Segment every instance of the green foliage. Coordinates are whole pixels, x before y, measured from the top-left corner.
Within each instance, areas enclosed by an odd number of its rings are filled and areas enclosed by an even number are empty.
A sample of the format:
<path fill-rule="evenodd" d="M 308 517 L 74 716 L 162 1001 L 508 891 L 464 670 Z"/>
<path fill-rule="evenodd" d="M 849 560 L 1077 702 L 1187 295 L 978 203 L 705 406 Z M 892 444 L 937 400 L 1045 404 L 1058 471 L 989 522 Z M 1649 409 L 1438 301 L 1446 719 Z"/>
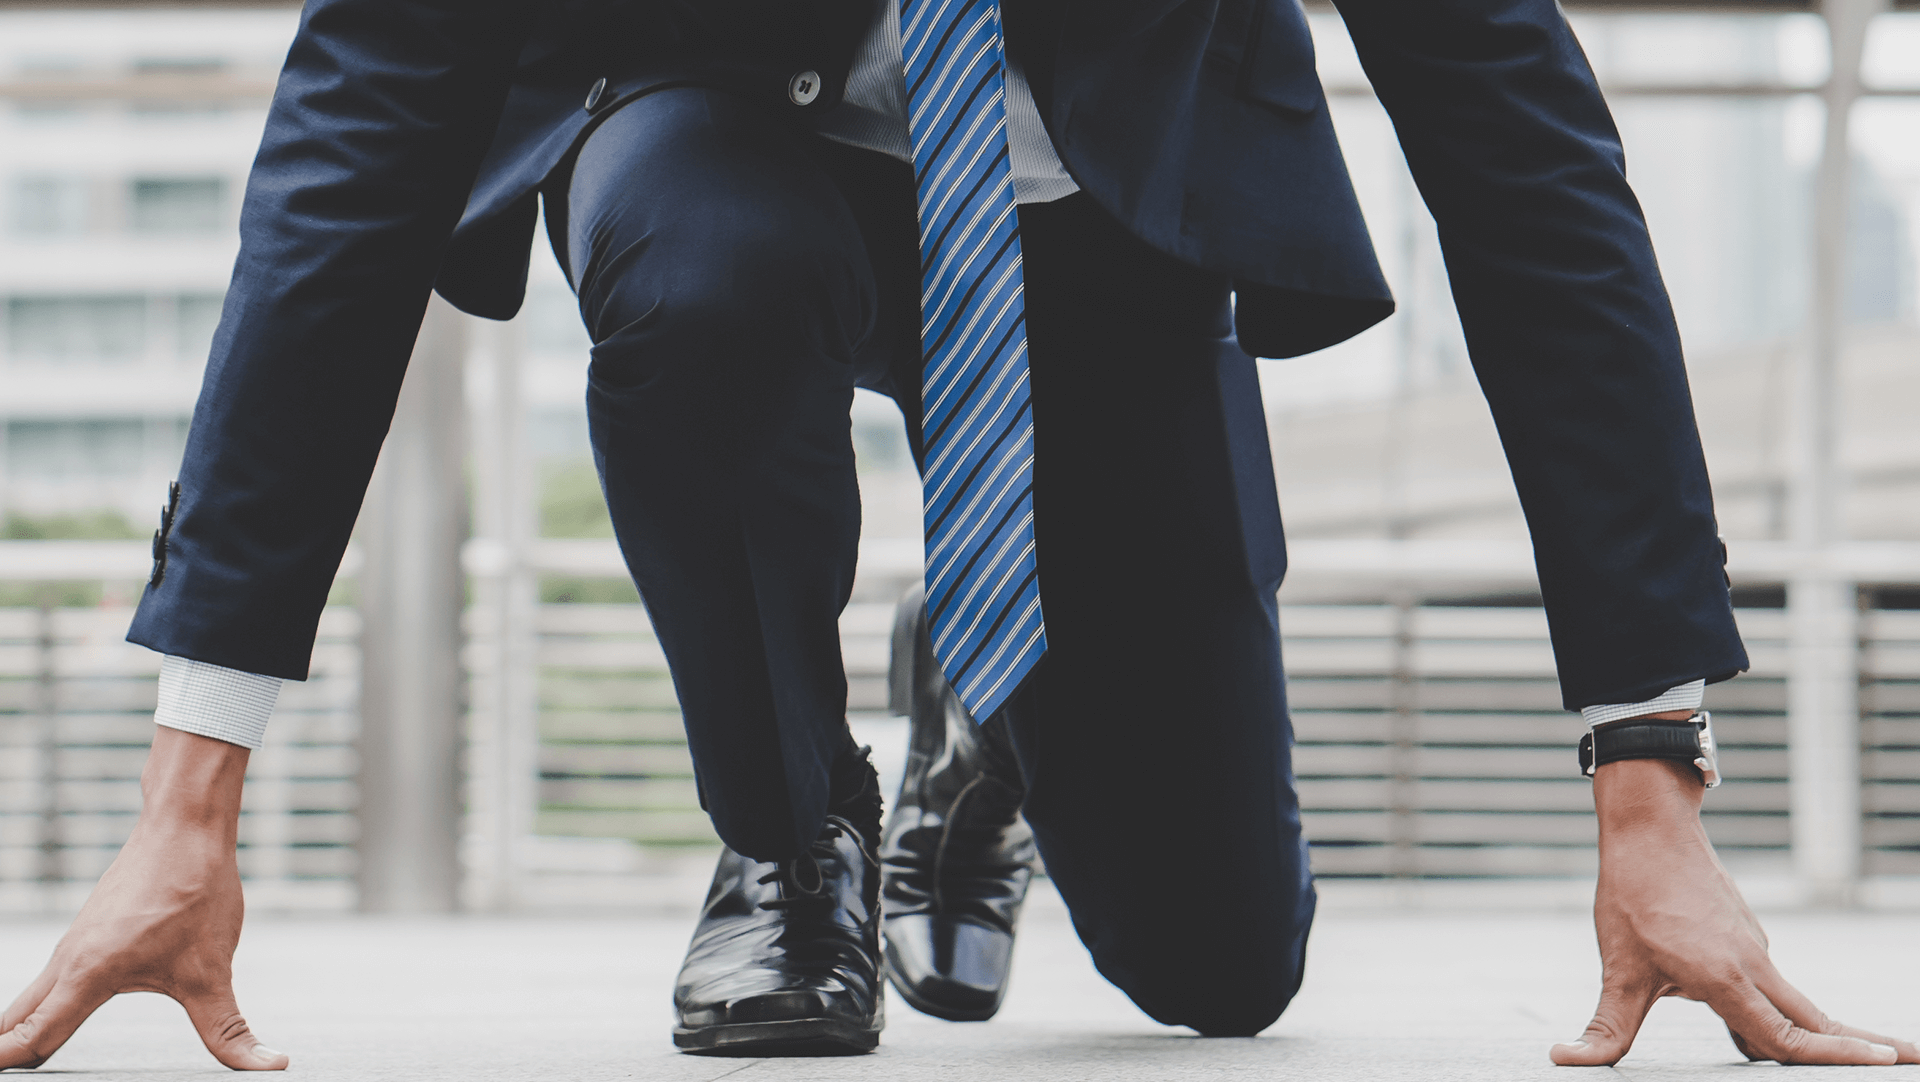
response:
<path fill-rule="evenodd" d="M 331 606 L 353 607 L 357 605 L 358 593 L 357 579 L 347 576 L 337 576 L 330 588 L 326 603 Z"/>
<path fill-rule="evenodd" d="M 8 540 L 136 540 L 148 535 L 133 527 L 120 512 L 110 510 L 35 516 L 14 513 L 7 516 L 1 536 Z"/>
<path fill-rule="evenodd" d="M 95 608 L 101 604 L 104 591 L 99 581 L 37 581 L 33 582 L 0 582 L 0 608 L 73 607 Z"/>
<path fill-rule="evenodd" d="M 638 603 L 640 599 L 637 590 L 629 579 L 545 575 L 540 580 L 540 598 L 543 603 L 572 603 L 593 604 Z"/>
<path fill-rule="evenodd" d="M 9 514 L 0 528 L 0 539 L 33 541 L 46 540 L 136 540 L 146 536 L 134 527 L 116 510 L 99 510 L 88 512 L 41 515 Z M 104 591 L 102 583 L 95 581 L 49 581 L 45 582 L 0 582 L 0 607 L 94 607 L 101 603 Z"/>
<path fill-rule="evenodd" d="M 591 459 L 581 458 L 549 465 L 543 472 L 540 494 L 540 536 L 556 538 L 612 538 L 614 534 L 596 471 Z"/>
<path fill-rule="evenodd" d="M 612 538 L 614 534 L 597 475 L 591 459 L 581 458 L 549 465 L 543 472 L 540 494 L 540 536 L 555 538 Z M 549 575 L 541 578 L 540 593 L 542 603 L 637 603 L 640 597 L 629 579 Z"/>

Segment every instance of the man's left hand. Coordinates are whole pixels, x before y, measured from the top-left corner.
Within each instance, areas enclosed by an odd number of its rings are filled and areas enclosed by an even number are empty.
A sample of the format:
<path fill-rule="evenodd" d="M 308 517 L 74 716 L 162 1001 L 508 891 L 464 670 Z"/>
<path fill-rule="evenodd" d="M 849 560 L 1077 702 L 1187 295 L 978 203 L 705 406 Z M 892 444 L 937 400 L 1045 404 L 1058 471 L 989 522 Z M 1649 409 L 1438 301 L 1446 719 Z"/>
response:
<path fill-rule="evenodd" d="M 1557 1065 L 1612 1065 L 1626 1054 L 1653 1003 L 1666 995 L 1705 1001 L 1726 1023 L 1737 1047 L 1750 1060 L 1774 1060 L 1784 1064 L 1868 1064 L 1920 1063 L 1920 1047 L 1834 1022 L 1786 980 L 1770 961 L 1765 933 L 1715 854 L 1698 816 L 1705 788 L 1695 768 L 1672 760 L 1640 759 L 1601 765 L 1593 776 L 1601 861 L 1594 913 L 1604 974 L 1598 1010 L 1579 1041 L 1554 1045 L 1549 1054 Z"/>

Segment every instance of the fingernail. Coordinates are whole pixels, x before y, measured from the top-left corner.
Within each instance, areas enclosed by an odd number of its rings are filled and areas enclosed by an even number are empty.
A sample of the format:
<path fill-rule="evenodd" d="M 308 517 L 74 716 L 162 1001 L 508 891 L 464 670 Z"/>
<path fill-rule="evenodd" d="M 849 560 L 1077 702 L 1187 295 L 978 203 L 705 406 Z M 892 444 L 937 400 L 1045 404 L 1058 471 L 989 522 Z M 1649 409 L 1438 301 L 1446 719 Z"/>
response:
<path fill-rule="evenodd" d="M 1892 1063 L 1897 1062 L 1898 1056 L 1897 1050 L 1891 1046 L 1874 1043 L 1869 1042 L 1871 1047 L 1878 1053 L 1883 1053 L 1888 1063 Z"/>

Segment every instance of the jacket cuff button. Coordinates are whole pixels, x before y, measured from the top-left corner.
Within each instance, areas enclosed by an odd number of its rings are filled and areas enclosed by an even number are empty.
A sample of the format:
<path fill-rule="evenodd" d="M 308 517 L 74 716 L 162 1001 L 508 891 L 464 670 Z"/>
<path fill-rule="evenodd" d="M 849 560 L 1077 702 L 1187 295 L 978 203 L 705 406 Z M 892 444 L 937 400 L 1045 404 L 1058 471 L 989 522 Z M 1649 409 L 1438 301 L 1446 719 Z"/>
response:
<path fill-rule="evenodd" d="M 821 86 L 821 80 L 817 71 L 807 70 L 795 74 L 789 82 L 789 98 L 795 105 L 802 106 L 809 105 L 819 97 Z"/>
<path fill-rule="evenodd" d="M 164 531 L 155 531 L 152 548 L 153 562 L 148 582 L 149 587 L 158 587 L 164 578 L 166 568 L 167 539 Z"/>

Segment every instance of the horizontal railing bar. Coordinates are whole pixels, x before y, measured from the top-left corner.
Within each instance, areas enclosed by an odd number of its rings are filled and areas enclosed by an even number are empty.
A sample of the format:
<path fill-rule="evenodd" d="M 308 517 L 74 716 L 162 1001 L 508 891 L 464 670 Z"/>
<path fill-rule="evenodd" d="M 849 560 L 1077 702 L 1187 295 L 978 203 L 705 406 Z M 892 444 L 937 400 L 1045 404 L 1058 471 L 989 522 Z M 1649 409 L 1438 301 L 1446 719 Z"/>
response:
<path fill-rule="evenodd" d="M 1602 94 L 1609 98 L 1632 97 L 1636 98 L 1659 97 L 1709 99 L 1759 99 L 1823 95 L 1826 89 L 1823 85 L 1768 82 L 1729 83 L 1687 82 L 1607 83 L 1601 82 Z M 1326 84 L 1325 91 L 1330 98 L 1371 98 L 1376 95 L 1371 85 L 1364 83 L 1342 82 Z M 1920 98 L 1920 87 L 1896 87 L 1864 87 L 1858 90 L 1859 96 L 1873 98 Z"/>
<path fill-rule="evenodd" d="M 1315 539 L 1294 540 L 1288 544 L 1291 579 L 1431 579 L 1531 585 L 1535 580 L 1531 547 L 1526 542 L 1437 539 Z M 1736 584 L 1780 582 L 1803 575 L 1864 583 L 1920 583 L 1920 541 L 1848 541 L 1813 549 L 1780 542 L 1731 540 L 1729 572 Z M 148 541 L 0 541 L 0 581 L 144 579 L 152 562 Z M 615 541 L 600 539 L 541 539 L 526 547 L 525 568 L 538 573 L 625 577 L 627 572 Z M 912 575 L 920 569 L 921 545 L 915 539 L 871 539 L 861 542 L 860 561 L 865 573 Z M 510 550 L 490 538 L 468 540 L 462 560 L 469 573 L 491 578 L 507 571 Z M 354 574 L 359 564 L 358 549 L 349 547 L 340 574 Z"/>
<path fill-rule="evenodd" d="M 0 82 L 0 100 L 31 102 L 115 102 L 193 104 L 232 102 L 266 105 L 275 90 L 274 80 L 223 75 L 143 75 L 124 78 L 76 79 L 41 79 Z M 1740 99 L 1818 96 L 1825 92 L 1824 85 L 1776 82 L 1672 82 L 1601 83 L 1602 93 L 1609 97 L 1656 97 Z M 1374 98 L 1375 92 L 1369 83 L 1344 81 L 1325 84 L 1326 95 L 1336 98 Z M 1920 87 L 1868 87 L 1859 89 L 1860 96 L 1893 98 L 1920 97 Z"/>

